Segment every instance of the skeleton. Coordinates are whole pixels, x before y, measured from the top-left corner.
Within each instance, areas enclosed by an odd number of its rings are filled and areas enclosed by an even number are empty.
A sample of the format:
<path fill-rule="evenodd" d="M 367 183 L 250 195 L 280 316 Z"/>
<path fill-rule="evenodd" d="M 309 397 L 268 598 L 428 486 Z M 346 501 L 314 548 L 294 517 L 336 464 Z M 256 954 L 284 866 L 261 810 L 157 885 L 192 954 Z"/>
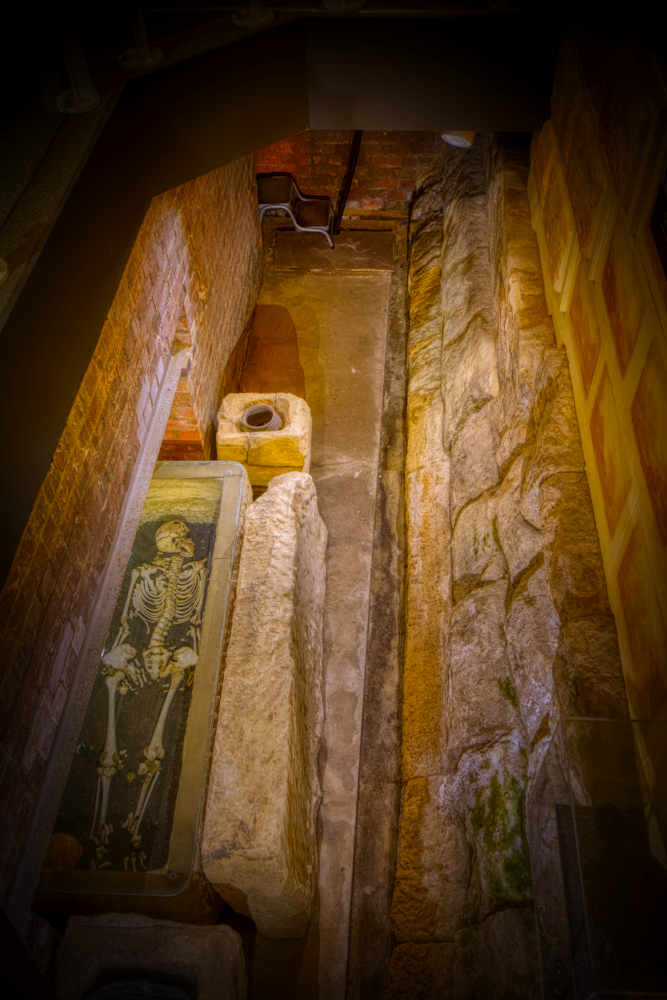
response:
<path fill-rule="evenodd" d="M 116 735 L 117 699 L 151 681 L 163 680 L 168 682 L 167 692 L 153 734 L 143 752 L 144 758 L 136 773 L 143 778 L 138 804 L 122 825 L 130 834 L 131 852 L 124 862 L 126 870 L 130 857 L 135 872 L 137 858 L 143 868 L 146 855 L 141 849 L 142 841 L 139 830 L 165 755 L 163 743 L 164 728 L 175 696 L 188 670 L 194 668 L 198 658 L 198 646 L 207 572 L 203 561 L 183 562 L 194 554 L 194 543 L 183 521 L 174 520 L 163 523 L 156 533 L 157 554 L 153 561 L 133 570 L 117 636 L 112 649 L 102 656 L 102 668 L 108 695 L 106 743 L 99 757 L 97 791 L 90 837 L 96 845 L 93 869 L 107 866 L 103 859 L 113 828 L 107 821 L 110 786 L 115 774 L 124 767 L 125 750 L 118 752 Z M 142 666 L 136 648 L 125 641 L 130 633 L 130 620 L 140 618 L 151 636 L 144 653 Z M 175 650 L 164 644 L 171 625 L 189 623 L 192 646 L 181 646 Z M 127 780 L 135 778 L 130 772 Z M 98 806 L 100 811 L 96 829 Z"/>

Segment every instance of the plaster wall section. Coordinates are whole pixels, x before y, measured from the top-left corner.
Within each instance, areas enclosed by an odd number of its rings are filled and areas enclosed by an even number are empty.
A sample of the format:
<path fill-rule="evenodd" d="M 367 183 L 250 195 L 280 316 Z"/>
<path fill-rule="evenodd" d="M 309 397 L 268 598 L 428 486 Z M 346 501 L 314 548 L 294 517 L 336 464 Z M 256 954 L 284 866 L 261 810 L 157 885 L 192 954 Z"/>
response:
<path fill-rule="evenodd" d="M 667 160 L 667 71 L 650 40 L 607 26 L 607 38 L 581 24 L 560 50 L 551 104 L 552 116 L 533 140 L 528 191 L 543 271 L 547 302 L 558 342 L 568 354 L 578 421 L 611 604 L 617 624 L 631 715 L 636 718 L 664 719 L 667 712 L 667 457 L 664 441 L 667 421 L 667 283 L 650 228 L 651 215 Z"/>
<path fill-rule="evenodd" d="M 448 150 L 418 191 L 412 213 L 410 239 L 406 499 L 408 548 L 405 664 L 403 687 L 403 798 L 392 914 L 395 939 L 389 996 L 412 997 L 417 983 L 423 996 L 486 997 L 533 997 L 540 991 L 529 849 L 534 777 L 560 714 L 623 716 L 627 709 L 613 618 L 609 606 L 565 351 L 557 345 L 546 303 L 538 247 L 531 225 L 527 193 L 528 151 L 487 136 L 467 152 Z M 550 842 L 537 847 L 546 864 L 556 846 Z"/>
<path fill-rule="evenodd" d="M 96 350 L 77 394 L 0 599 L 3 659 L 0 681 L 0 790 L 9 817 L 0 836 L 1 857 L 0 884 L 3 893 L 16 863 L 60 719 L 72 686 L 91 615 L 132 479 L 164 384 L 170 356 L 190 346 L 189 384 L 195 413 L 204 438 L 213 425 L 218 403 L 217 392 L 224 366 L 245 328 L 255 302 L 260 276 L 259 235 L 252 158 L 246 157 L 152 200 L 100 334 Z"/>

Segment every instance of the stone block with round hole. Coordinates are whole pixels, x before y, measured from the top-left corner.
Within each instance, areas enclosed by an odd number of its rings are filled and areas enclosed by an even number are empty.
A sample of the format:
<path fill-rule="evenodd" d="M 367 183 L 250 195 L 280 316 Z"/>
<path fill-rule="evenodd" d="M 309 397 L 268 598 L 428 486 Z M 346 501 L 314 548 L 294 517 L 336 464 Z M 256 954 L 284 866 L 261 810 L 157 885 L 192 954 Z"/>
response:
<path fill-rule="evenodd" d="M 310 472 L 312 421 L 308 404 L 301 398 L 289 393 L 234 393 L 224 397 L 219 411 L 216 441 L 218 461 L 237 461 L 245 466 L 251 485 L 258 487 L 266 486 L 274 476 L 293 471 Z"/>

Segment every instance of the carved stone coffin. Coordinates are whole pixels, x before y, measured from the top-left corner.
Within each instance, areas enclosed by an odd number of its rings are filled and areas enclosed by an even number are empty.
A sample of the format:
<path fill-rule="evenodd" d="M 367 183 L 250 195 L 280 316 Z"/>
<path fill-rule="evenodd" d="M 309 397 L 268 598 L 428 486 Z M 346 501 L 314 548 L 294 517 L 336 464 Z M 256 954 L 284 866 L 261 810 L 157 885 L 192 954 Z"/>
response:
<path fill-rule="evenodd" d="M 310 916 L 318 869 L 316 820 L 320 797 L 317 763 L 323 720 L 321 684 L 327 530 L 319 515 L 314 483 L 308 474 L 292 473 L 273 478 L 266 493 L 251 506 L 246 519 L 235 606 L 211 767 L 202 850 L 203 869 L 212 885 L 233 908 L 252 918 L 262 936 L 294 939 L 305 932 Z"/>
<path fill-rule="evenodd" d="M 199 869 L 198 848 L 205 781 L 232 579 L 238 559 L 238 533 L 251 492 L 245 472 L 238 464 L 222 462 L 163 462 L 156 465 L 103 647 L 92 653 L 90 668 L 95 674 L 90 698 L 71 763 L 39 885 L 37 905 L 44 911 L 85 913 L 129 909 L 196 921 L 211 919 L 213 895 Z"/>

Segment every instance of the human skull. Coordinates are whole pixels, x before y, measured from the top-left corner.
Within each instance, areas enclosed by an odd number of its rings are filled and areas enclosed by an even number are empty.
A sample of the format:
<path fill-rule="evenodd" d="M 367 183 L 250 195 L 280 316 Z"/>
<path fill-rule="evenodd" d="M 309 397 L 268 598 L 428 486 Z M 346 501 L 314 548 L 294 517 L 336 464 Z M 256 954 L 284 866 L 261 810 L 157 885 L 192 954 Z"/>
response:
<path fill-rule="evenodd" d="M 181 553 L 192 556 L 194 552 L 194 542 L 185 523 L 177 520 L 173 520 L 163 523 L 156 532 L 156 544 L 159 551 L 168 554 L 176 554 Z"/>

